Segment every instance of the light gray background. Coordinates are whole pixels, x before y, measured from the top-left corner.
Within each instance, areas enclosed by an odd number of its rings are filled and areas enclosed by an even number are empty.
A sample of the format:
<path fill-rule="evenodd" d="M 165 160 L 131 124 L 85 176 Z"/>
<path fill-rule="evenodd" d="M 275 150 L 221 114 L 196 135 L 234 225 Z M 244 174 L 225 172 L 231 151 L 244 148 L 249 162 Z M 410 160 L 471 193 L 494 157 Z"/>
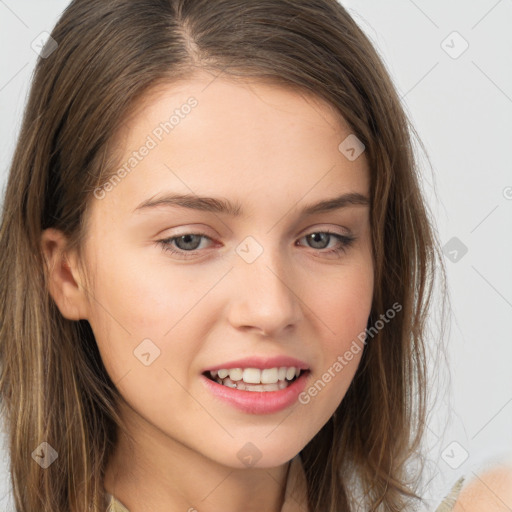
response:
<path fill-rule="evenodd" d="M 424 170 L 424 190 L 436 221 L 442 245 L 458 243 L 467 246 L 467 253 L 452 262 L 448 250 L 455 248 L 448 245 L 446 261 L 453 312 L 451 329 L 447 340 L 451 379 L 451 397 L 449 401 L 443 398 L 447 388 L 442 387 L 440 404 L 428 424 L 429 457 L 432 481 L 426 493 L 434 505 L 461 474 L 471 477 L 492 462 L 512 458 L 512 334 L 512 150 L 512 0 L 453 1 L 449 2 L 420 0 L 364 1 L 341 1 L 374 43 L 389 69 L 402 98 L 403 103 L 427 149 L 433 168 L 433 177 L 422 155 L 418 154 Z M 4 187 L 36 58 L 30 44 L 43 31 L 50 32 L 68 0 L 0 0 L 0 183 Z M 0 509 L 12 510 L 9 492 L 7 452 L 0 457 Z M 459 56 L 465 41 L 469 48 Z"/>

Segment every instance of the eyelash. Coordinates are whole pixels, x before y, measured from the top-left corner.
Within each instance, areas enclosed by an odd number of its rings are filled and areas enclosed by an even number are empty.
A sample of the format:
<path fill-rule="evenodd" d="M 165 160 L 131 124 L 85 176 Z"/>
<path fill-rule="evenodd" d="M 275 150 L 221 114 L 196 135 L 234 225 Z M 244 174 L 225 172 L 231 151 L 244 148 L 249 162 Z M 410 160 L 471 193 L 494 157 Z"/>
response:
<path fill-rule="evenodd" d="M 197 255 L 200 250 L 191 251 L 179 250 L 181 249 L 176 250 L 171 244 L 173 241 L 188 235 L 204 237 L 211 240 L 211 238 L 201 233 L 184 233 L 184 234 L 169 238 L 157 241 L 157 242 L 165 253 L 171 253 L 172 255 L 176 255 L 183 259 L 190 259 Z M 314 234 L 327 234 L 338 239 L 341 245 L 332 249 L 322 252 L 319 249 L 320 254 L 327 255 L 333 254 L 339 256 L 347 252 L 348 248 L 356 241 L 356 237 L 352 236 L 342 235 L 326 230 L 328 231 L 315 231 L 304 235 L 301 239 Z"/>

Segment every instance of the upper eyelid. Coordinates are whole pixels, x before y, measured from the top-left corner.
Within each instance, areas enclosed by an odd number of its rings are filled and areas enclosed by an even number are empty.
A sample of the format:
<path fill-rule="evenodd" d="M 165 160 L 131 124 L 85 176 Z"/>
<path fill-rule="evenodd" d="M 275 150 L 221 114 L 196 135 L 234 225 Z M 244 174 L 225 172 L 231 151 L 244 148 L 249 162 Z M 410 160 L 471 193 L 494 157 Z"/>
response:
<path fill-rule="evenodd" d="M 309 234 L 314 233 L 332 232 L 332 234 L 337 234 L 341 236 L 351 236 L 353 235 L 352 231 L 347 228 L 343 228 L 340 226 L 335 227 L 329 226 L 324 226 L 316 228 L 313 227 L 302 230 L 299 236 L 301 238 Z M 174 238 L 178 238 L 182 236 L 189 235 L 197 235 L 206 237 L 212 239 L 214 239 L 217 235 L 211 236 L 205 232 L 209 230 L 203 230 L 200 228 L 188 228 L 180 233 L 174 234 L 160 238 L 166 240 Z M 337 232 L 338 229 L 345 229 L 347 232 Z"/>

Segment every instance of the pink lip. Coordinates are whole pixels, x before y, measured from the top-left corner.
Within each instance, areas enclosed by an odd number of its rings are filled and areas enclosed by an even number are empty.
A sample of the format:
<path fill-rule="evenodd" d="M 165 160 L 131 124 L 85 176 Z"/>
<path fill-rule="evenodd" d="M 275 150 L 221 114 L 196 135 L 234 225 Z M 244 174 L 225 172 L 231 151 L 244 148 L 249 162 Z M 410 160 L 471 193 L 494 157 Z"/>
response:
<path fill-rule="evenodd" d="M 281 390 L 265 392 L 242 391 L 225 386 L 214 381 L 201 374 L 201 378 L 208 390 L 219 399 L 247 413 L 254 414 L 268 414 L 277 412 L 290 406 L 296 402 L 300 394 L 304 391 L 310 371 L 304 372 L 286 388 Z M 297 366 L 293 364 L 289 366 Z"/>
<path fill-rule="evenodd" d="M 243 368 L 254 368 L 265 369 L 277 367 L 296 367 L 302 370 L 306 370 L 310 367 L 304 362 L 294 358 L 286 356 L 268 357 L 264 357 L 254 356 L 224 363 L 206 368 L 202 372 L 222 369 Z"/>

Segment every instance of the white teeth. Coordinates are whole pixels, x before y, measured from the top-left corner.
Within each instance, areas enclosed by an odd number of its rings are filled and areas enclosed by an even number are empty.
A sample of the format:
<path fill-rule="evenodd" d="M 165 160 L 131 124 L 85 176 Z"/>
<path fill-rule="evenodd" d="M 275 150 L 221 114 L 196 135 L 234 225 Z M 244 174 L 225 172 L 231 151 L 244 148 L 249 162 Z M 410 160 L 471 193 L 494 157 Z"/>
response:
<path fill-rule="evenodd" d="M 275 390 L 282 389 L 288 385 L 288 382 L 299 376 L 302 370 L 296 367 L 275 367 L 273 368 L 267 368 L 262 370 L 257 368 L 239 368 L 212 370 L 210 373 L 212 379 L 219 383 L 233 387 L 237 384 L 237 389 L 246 389 L 248 385 L 259 385 L 253 387 L 252 391 L 271 391 L 270 387 L 274 386 Z M 269 389 L 264 388 L 269 387 Z"/>
<path fill-rule="evenodd" d="M 254 384 L 259 384 L 261 381 L 261 370 L 260 370 L 256 368 L 247 368 L 243 370 L 243 380 L 245 383 Z"/>
<path fill-rule="evenodd" d="M 222 384 L 231 388 L 235 388 L 242 391 L 265 392 L 273 391 L 277 391 L 286 388 L 290 383 L 287 381 L 279 381 L 273 384 L 248 384 L 243 381 L 233 382 L 228 377 L 222 381 Z"/>
<path fill-rule="evenodd" d="M 222 379 L 226 378 L 228 375 L 229 371 L 226 369 L 222 369 L 218 370 L 218 376 Z"/>
<path fill-rule="evenodd" d="M 292 380 L 295 376 L 295 368 L 293 367 L 291 367 L 287 369 L 286 374 L 286 379 L 288 380 Z"/>
<path fill-rule="evenodd" d="M 268 369 L 265 369 L 261 371 L 261 383 L 264 384 L 274 384 L 278 382 L 278 368 L 272 368 Z"/>
<path fill-rule="evenodd" d="M 279 383 L 270 384 L 266 384 L 252 385 L 246 384 L 244 390 L 247 391 L 261 392 L 268 391 L 277 391 L 281 389 L 284 389 L 288 385 L 284 382 L 281 383 L 285 385 L 284 386 L 280 388 Z"/>
<path fill-rule="evenodd" d="M 243 373 L 243 369 L 241 368 L 234 368 L 229 370 L 229 378 L 233 381 L 238 381 L 242 380 Z"/>

